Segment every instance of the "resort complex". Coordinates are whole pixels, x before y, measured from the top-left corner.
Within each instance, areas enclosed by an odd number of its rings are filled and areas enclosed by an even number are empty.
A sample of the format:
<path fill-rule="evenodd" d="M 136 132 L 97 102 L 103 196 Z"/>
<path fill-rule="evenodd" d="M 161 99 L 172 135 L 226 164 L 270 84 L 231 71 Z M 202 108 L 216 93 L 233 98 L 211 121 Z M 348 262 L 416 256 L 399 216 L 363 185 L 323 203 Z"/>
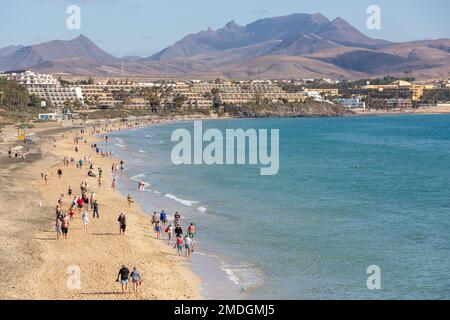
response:
<path fill-rule="evenodd" d="M 163 110 L 172 111 L 208 111 L 213 108 L 219 109 L 225 106 L 239 107 L 244 105 L 253 104 L 257 105 L 292 106 L 313 102 L 331 105 L 340 105 L 355 112 L 378 111 L 407 111 L 424 106 L 429 107 L 448 106 L 450 99 L 450 80 L 444 79 L 420 83 L 387 77 L 382 79 L 354 81 L 335 81 L 328 79 L 251 80 L 223 80 L 217 79 L 208 81 L 202 80 L 161 80 L 137 78 L 67 78 L 57 77 L 51 74 L 42 74 L 31 71 L 2 73 L 0 79 L 14 81 L 27 90 L 28 94 L 53 113 L 40 115 L 39 119 L 53 119 L 64 110 L 66 115 L 71 112 L 89 112 L 97 110 L 142 110 L 156 113 Z"/>

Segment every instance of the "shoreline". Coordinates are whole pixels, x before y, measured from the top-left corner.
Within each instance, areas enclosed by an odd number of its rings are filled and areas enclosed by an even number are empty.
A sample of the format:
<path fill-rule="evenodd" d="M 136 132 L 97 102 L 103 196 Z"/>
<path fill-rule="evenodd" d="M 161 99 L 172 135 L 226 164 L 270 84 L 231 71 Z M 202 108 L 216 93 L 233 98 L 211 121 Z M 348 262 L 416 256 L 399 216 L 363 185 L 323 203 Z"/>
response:
<path fill-rule="evenodd" d="M 2 171 L 0 178 L 7 179 L 17 178 L 19 192 L 15 192 L 16 197 L 4 193 L 5 202 L 22 204 L 20 208 L 16 208 L 16 214 L 29 220 L 32 213 L 37 220 L 28 226 L 17 222 L 17 231 L 22 234 L 30 233 L 29 227 L 34 227 L 32 234 L 23 244 L 26 248 L 23 253 L 15 247 L 4 248 L 3 257 L 17 254 L 17 259 L 12 258 L 2 261 L 2 281 L 5 277 L 5 287 L 0 294 L 3 299 L 178 299 L 201 299 L 200 288 L 201 280 L 190 269 L 189 265 L 175 255 L 172 250 L 153 237 L 148 217 L 140 205 L 135 205 L 129 210 L 125 197 L 109 189 L 113 174 L 108 169 L 116 159 L 97 156 L 91 148 L 91 144 L 97 141 L 93 133 L 85 134 L 89 143 L 79 145 L 80 152 L 74 153 L 72 140 L 75 132 L 67 133 L 71 129 L 61 129 L 66 132 L 64 139 L 57 139 L 57 148 L 47 141 L 41 141 L 41 148 L 47 151 L 44 158 L 32 162 L 28 161 L 11 164 L 20 170 L 15 172 Z M 54 206 L 60 193 L 66 193 L 68 185 L 72 185 L 75 196 L 80 182 L 89 178 L 80 176 L 80 170 L 73 167 L 63 167 L 62 160 L 65 156 L 81 157 L 90 153 L 94 159 L 94 164 L 98 164 L 103 168 L 104 174 L 102 185 L 99 189 L 95 181 L 89 180 L 100 201 L 100 219 L 96 221 L 90 220 L 88 231 L 82 230 L 81 218 L 77 214 L 71 224 L 68 240 L 55 240 L 54 223 Z M 122 264 L 127 264 L 130 269 L 136 265 L 142 273 L 143 283 L 139 293 L 125 295 L 118 293 L 121 287 L 113 280 Z M 80 290 L 68 290 L 66 284 L 68 276 L 66 269 L 71 266 L 79 266 L 81 271 L 82 285 Z M 121 210 L 128 213 L 128 232 L 122 239 L 118 234 L 117 217 Z M 6 281 L 12 278 L 13 266 L 21 265 L 22 270 L 26 271 L 22 278 L 23 287 Z M 40 178 L 40 172 L 48 172 L 49 180 L 47 187 Z M 61 166 L 64 172 L 62 179 L 58 179 L 56 171 Z M 11 227 L 11 223 L 7 222 L 0 229 Z M 9 237 L 4 240 L 9 243 L 13 240 Z M 26 200 L 21 202 L 19 197 L 24 196 Z M 3 214 L 9 215 L 6 209 Z M 8 162 L 8 158 L 0 160 Z M 93 129 L 85 128 L 86 132 Z"/>
<path fill-rule="evenodd" d="M 74 223 L 75 227 L 69 234 L 68 245 L 61 240 L 54 241 L 54 206 L 59 193 L 65 192 L 69 181 L 76 181 L 70 185 L 77 191 L 79 181 L 79 169 L 63 167 L 64 173 L 62 180 L 57 180 L 56 171 L 58 167 L 62 167 L 62 158 L 70 154 L 74 155 L 71 140 L 78 130 L 73 127 L 63 127 L 56 124 L 46 124 L 30 130 L 35 131 L 42 140 L 37 144 L 46 152 L 42 159 L 28 159 L 24 162 L 10 160 L 0 157 L 0 162 L 7 164 L 0 169 L 0 181 L 1 185 L 0 200 L 2 204 L 0 229 L 5 245 L 0 251 L 4 258 L 1 262 L 0 279 L 4 285 L 0 292 L 0 298 L 5 299 L 176 299 L 203 299 L 200 291 L 202 280 L 185 261 L 173 256 L 173 252 L 165 241 L 157 240 L 151 236 L 152 230 L 149 225 L 149 217 L 140 205 L 136 205 L 129 211 L 126 204 L 125 195 L 109 190 L 112 175 L 109 170 L 111 163 L 120 161 L 115 157 L 98 158 L 89 145 L 101 141 L 92 133 L 86 134 L 88 145 L 81 144 L 78 155 L 91 154 L 104 170 L 105 179 L 99 196 L 101 200 L 101 214 L 107 210 L 112 212 L 102 214 L 110 219 L 105 225 L 109 232 L 85 235 L 81 233 L 81 218 L 76 216 Z M 175 280 L 168 283 L 157 282 L 157 287 L 137 295 L 130 294 L 125 296 L 117 293 L 120 288 L 112 279 L 122 262 L 110 260 L 126 256 L 130 249 L 139 265 L 145 265 L 147 260 L 141 257 L 148 257 L 152 263 L 144 269 L 140 267 L 145 283 L 142 288 L 153 279 L 153 271 L 161 265 L 170 270 L 170 275 L 176 274 L 181 286 Z M 87 270 L 87 284 L 89 288 L 100 288 L 105 290 L 90 291 L 82 288 L 84 292 L 68 291 L 65 284 L 67 277 L 67 266 L 80 265 L 82 270 Z M 137 230 L 137 234 L 132 236 L 123 243 L 117 243 L 117 222 L 118 208 L 123 208 L 134 221 L 130 224 L 130 230 Z M 183 121 L 206 120 L 216 120 L 207 118 L 161 120 L 156 123 L 144 123 L 135 127 L 117 127 L 115 122 L 108 133 L 140 129 L 151 126 L 163 125 Z M 57 141 L 57 148 L 53 149 L 53 141 L 48 140 L 49 132 L 53 135 L 64 133 L 64 139 Z M 44 188 L 43 183 L 38 175 L 48 169 L 50 179 L 48 188 Z M 19 266 L 23 273 L 20 283 L 14 283 L 14 272 Z M 93 224 L 93 232 L 105 227 L 96 225 L 91 219 L 90 228 Z M 102 205 L 104 201 L 118 202 L 118 205 Z M 100 247 L 90 248 L 90 243 L 96 243 Z M 157 278 L 165 276 L 157 270 Z M 133 259 L 125 261 L 132 267 Z M 106 261 L 97 261 L 97 253 L 100 257 Z M 111 245 L 118 245 L 118 252 Z M 93 180 L 89 183 L 96 186 L 96 182 Z M 426 115 L 422 113 L 413 113 L 413 115 Z M 231 120 L 228 118 L 220 118 L 219 120 Z M 84 130 L 92 131 L 90 126 Z M 411 115 L 402 113 L 393 115 Z M 153 262 L 155 255 L 158 260 Z M 236 120 L 245 118 L 230 118 Z"/>
<path fill-rule="evenodd" d="M 153 188 L 152 182 L 146 179 L 150 176 L 142 170 L 133 170 L 135 162 L 132 162 L 132 169 L 126 169 L 117 176 L 117 190 L 124 196 L 130 193 L 134 201 L 139 203 L 147 213 L 149 220 L 153 211 L 159 212 L 163 209 L 169 213 L 169 222 L 172 221 L 172 216 L 173 212 L 178 211 L 182 214 L 182 225 L 185 230 L 189 222 L 200 221 L 201 216 L 195 216 L 201 213 L 197 207 L 197 201 L 181 199 L 171 193 Z M 247 293 L 243 291 L 239 284 L 235 282 L 230 278 L 230 274 L 226 271 L 224 263 L 229 257 L 220 255 L 219 253 L 210 253 L 208 249 L 203 244 L 207 239 L 200 237 L 197 246 L 190 263 L 190 269 L 198 276 L 202 279 L 201 288 L 201 294 L 204 299 L 211 299 L 226 300 L 232 297 L 242 299 L 246 299 Z M 126 163 L 132 161 L 131 153 L 127 151 L 128 157 L 121 152 L 121 148 L 115 145 L 116 140 L 122 145 L 127 145 L 122 142 L 122 136 L 118 137 L 116 135 L 126 134 L 127 129 L 120 132 L 115 132 L 109 136 L 112 143 L 115 154 L 120 153 L 119 157 L 124 159 Z M 134 187 L 139 181 L 143 181 L 145 186 L 142 191 Z M 153 151 L 147 148 L 145 154 L 151 157 Z M 162 235 L 165 245 L 169 247 L 166 235 Z M 150 126 L 129 130 L 144 130 Z M 151 165 L 147 165 L 147 170 L 152 169 Z"/>

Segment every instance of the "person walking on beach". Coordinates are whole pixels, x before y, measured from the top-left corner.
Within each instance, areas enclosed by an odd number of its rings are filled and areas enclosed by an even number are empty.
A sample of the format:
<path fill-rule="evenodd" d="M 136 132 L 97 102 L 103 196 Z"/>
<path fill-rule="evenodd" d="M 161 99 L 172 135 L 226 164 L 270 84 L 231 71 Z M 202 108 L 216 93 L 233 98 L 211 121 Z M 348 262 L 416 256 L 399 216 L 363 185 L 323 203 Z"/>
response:
<path fill-rule="evenodd" d="M 151 223 L 153 227 L 155 226 L 158 221 L 159 223 L 159 217 L 155 211 L 152 216 Z"/>
<path fill-rule="evenodd" d="M 160 215 L 160 220 L 162 224 L 163 229 L 164 228 L 166 227 L 167 219 L 167 212 L 166 214 L 165 210 L 162 210 L 161 214 Z"/>
<path fill-rule="evenodd" d="M 174 216 L 174 222 L 175 226 L 179 225 L 181 222 L 181 216 L 179 212 L 177 211 Z"/>
<path fill-rule="evenodd" d="M 81 209 L 83 208 L 84 204 L 83 198 L 82 197 L 78 197 L 77 201 L 77 205 L 79 214 L 81 214 Z"/>
<path fill-rule="evenodd" d="M 89 215 L 87 211 L 86 210 L 83 212 L 82 219 L 85 230 L 87 230 L 89 222 Z"/>
<path fill-rule="evenodd" d="M 69 211 L 68 216 L 69 214 L 69 219 L 72 220 L 73 220 L 73 218 L 75 214 L 75 209 L 72 207 Z"/>
<path fill-rule="evenodd" d="M 118 219 L 120 230 L 119 234 L 122 235 L 124 235 L 126 230 L 126 217 L 125 213 L 121 212 L 118 218 Z"/>
<path fill-rule="evenodd" d="M 57 217 L 56 219 L 55 226 L 55 230 L 57 235 L 57 239 L 61 239 L 60 238 L 62 234 L 62 217 Z"/>
<path fill-rule="evenodd" d="M 171 245 L 172 242 L 173 228 L 171 224 L 165 229 L 166 235 L 167 233 L 169 245 Z"/>
<path fill-rule="evenodd" d="M 57 172 L 59 179 L 61 179 L 62 178 L 63 172 L 61 168 L 59 168 Z"/>
<path fill-rule="evenodd" d="M 141 275 L 139 271 L 136 267 L 134 267 L 132 272 L 131 273 L 131 277 L 130 275 L 133 284 L 134 292 L 137 293 L 138 291 L 138 287 L 142 284 L 142 280 Z"/>
<path fill-rule="evenodd" d="M 94 200 L 93 205 L 93 216 L 94 220 L 96 217 L 98 220 L 99 216 L 99 205 L 97 200 Z"/>
<path fill-rule="evenodd" d="M 181 235 L 177 235 L 177 238 L 176 243 L 174 247 L 175 248 L 176 246 L 178 254 L 180 257 L 182 254 L 184 243 L 184 241 Z"/>
<path fill-rule="evenodd" d="M 129 208 L 130 206 L 131 208 L 131 206 L 133 202 L 133 200 L 130 194 L 128 194 L 127 199 Z"/>
<path fill-rule="evenodd" d="M 161 226 L 159 221 L 157 221 L 155 225 L 155 232 L 158 239 L 161 237 Z"/>
<path fill-rule="evenodd" d="M 84 193 L 82 197 L 83 199 L 83 207 L 86 209 L 84 210 L 89 210 L 89 197 L 85 194 Z"/>
<path fill-rule="evenodd" d="M 186 253 L 186 257 L 187 261 L 190 261 L 191 254 L 192 248 L 192 240 L 187 234 L 184 240 Z"/>
<path fill-rule="evenodd" d="M 175 234 L 177 238 L 180 237 L 182 237 L 183 233 L 183 230 L 180 224 L 176 226 L 174 230 Z"/>
<path fill-rule="evenodd" d="M 116 181 L 114 178 L 111 185 L 111 187 L 113 190 L 114 191 L 115 191 L 116 185 Z"/>
<path fill-rule="evenodd" d="M 122 289 L 122 293 L 128 293 L 128 285 L 130 272 L 128 268 L 124 265 L 123 265 L 118 274 L 117 277 L 116 281 L 118 282 L 120 281 Z"/>
<path fill-rule="evenodd" d="M 69 219 L 67 215 L 64 215 L 61 226 L 62 234 L 64 239 L 67 240 L 68 235 L 69 223 Z"/>
<path fill-rule="evenodd" d="M 188 228 L 187 232 L 187 236 L 192 240 L 191 250 L 194 251 L 194 247 L 193 243 L 195 235 L 196 235 L 196 228 L 194 224 L 195 223 L 191 223 Z"/>

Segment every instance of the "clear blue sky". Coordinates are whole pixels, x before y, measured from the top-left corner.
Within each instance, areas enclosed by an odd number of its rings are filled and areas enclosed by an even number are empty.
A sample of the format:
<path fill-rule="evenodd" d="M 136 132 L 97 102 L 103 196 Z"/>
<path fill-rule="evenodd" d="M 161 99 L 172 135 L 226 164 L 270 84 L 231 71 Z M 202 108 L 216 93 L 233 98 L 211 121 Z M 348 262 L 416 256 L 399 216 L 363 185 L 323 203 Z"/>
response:
<path fill-rule="evenodd" d="M 117 56 L 128 55 L 147 55 L 162 49 L 188 34 L 211 28 L 216 29 L 221 27 L 230 20 L 234 20 L 242 26 L 260 18 L 297 13 L 312 13 L 319 12 L 331 19 L 342 17 L 364 33 L 372 37 L 396 41 L 403 41 L 442 38 L 450 38 L 450 1 L 446 0 L 281 0 L 229 0 L 223 1 L 207 0 L 31 0 L 0 0 L 0 48 L 14 44 L 29 45 L 56 39 L 68 40 L 83 33 L 103 49 Z M 366 26 L 367 15 L 366 8 L 374 3 L 381 8 L 382 30 L 368 30 Z M 81 30 L 67 30 L 66 25 L 67 15 L 66 10 L 71 3 L 81 7 Z"/>

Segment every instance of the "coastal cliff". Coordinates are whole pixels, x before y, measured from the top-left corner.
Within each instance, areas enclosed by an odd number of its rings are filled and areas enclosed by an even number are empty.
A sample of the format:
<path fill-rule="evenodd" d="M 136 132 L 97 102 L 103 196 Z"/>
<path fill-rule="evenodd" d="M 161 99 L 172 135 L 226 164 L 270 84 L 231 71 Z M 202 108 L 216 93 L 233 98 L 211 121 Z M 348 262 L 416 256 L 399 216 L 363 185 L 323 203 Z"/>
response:
<path fill-rule="evenodd" d="M 224 112 L 231 117 L 244 118 L 268 118 L 291 117 L 334 117 L 355 114 L 349 109 L 339 105 L 312 101 L 314 102 L 294 103 L 282 104 L 274 103 L 259 105 L 251 103 L 240 106 L 224 106 Z"/>

